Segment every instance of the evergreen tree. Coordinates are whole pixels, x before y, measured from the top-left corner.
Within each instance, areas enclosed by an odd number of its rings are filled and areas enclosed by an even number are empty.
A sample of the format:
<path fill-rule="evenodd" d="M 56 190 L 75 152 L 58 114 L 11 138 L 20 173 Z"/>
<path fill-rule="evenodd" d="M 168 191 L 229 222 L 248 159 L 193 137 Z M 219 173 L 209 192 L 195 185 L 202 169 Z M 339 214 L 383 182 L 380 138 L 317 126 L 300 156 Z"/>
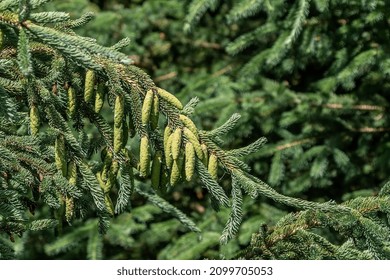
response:
<path fill-rule="evenodd" d="M 387 259 L 389 255 L 389 184 L 375 193 L 387 178 L 388 163 L 386 159 L 387 127 L 385 90 L 389 87 L 389 59 L 386 48 L 388 41 L 388 8 L 383 0 L 364 3 L 360 1 L 214 1 L 194 0 L 188 5 L 173 1 L 161 9 L 159 1 L 146 1 L 140 4 L 122 3 L 141 18 L 152 11 L 163 14 L 143 24 L 138 22 L 139 30 L 152 30 L 142 41 L 144 47 L 128 47 L 129 40 L 125 38 L 117 43 L 105 34 L 101 40 L 114 46 L 104 47 L 91 38 L 76 34 L 74 29 L 81 28 L 93 18 L 90 12 L 73 21 L 68 13 L 56 11 L 61 5 L 65 10 L 75 4 L 67 3 L 50 4 L 45 7 L 56 12 L 41 10 L 45 0 L 0 1 L 1 54 L 0 103 L 1 130 L 0 147 L 0 253 L 1 258 L 34 258 L 36 254 L 55 255 L 66 251 L 65 258 L 91 258 L 128 258 L 121 248 L 138 248 L 136 257 L 143 258 L 142 246 L 149 248 L 162 246 L 157 258 L 231 258 L 320 259 Z M 184 197 L 194 181 L 201 183 L 211 199 L 197 217 L 172 199 L 172 190 Z M 41 234 L 38 230 L 45 230 L 53 241 L 40 248 L 16 250 L 5 236 L 12 240 L 19 234 L 22 243 Z M 118 21 L 122 26 L 138 19 L 112 12 L 106 21 Z M 128 56 L 118 51 L 122 49 L 139 51 L 140 57 Z M 134 64 L 145 67 L 153 77 L 171 71 L 153 80 Z M 99 5 L 118 9 L 116 1 L 104 2 Z M 169 6 L 180 12 L 170 19 Z M 194 56 L 187 50 L 190 45 L 200 52 Z M 261 177 L 268 175 L 270 186 L 253 175 Z M 173 83 L 170 78 L 180 76 L 180 83 Z M 85 35 L 94 30 L 87 28 L 80 32 Z M 78 242 L 87 238 L 86 248 Z M 271 204 L 291 213 L 286 215 Z M 255 137 L 260 139 L 251 143 L 246 139 Z M 240 251 L 250 240 L 251 244 L 246 250 Z M 161 87 L 178 93 L 176 97 Z M 177 97 L 188 102 L 184 107 Z M 219 253 L 210 249 L 219 245 Z M 260 232 L 250 237 L 261 225 Z M 32 218 L 26 211 L 37 214 Z M 270 165 L 265 159 L 272 156 Z"/>

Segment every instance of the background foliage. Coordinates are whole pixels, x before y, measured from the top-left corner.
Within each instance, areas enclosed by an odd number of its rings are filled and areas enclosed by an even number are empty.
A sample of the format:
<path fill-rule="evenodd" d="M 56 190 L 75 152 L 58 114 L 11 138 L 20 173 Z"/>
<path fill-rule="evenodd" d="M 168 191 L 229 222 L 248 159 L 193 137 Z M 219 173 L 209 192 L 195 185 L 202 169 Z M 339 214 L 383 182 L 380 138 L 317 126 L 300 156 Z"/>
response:
<path fill-rule="evenodd" d="M 6 234 L 1 235 L 0 246 L 11 246 L 15 252 L 3 253 L 2 258 L 39 259 L 53 258 L 66 259 L 226 259 L 235 258 L 318 259 L 337 258 L 344 259 L 389 258 L 389 185 L 384 186 L 389 177 L 390 125 L 388 115 L 390 82 L 389 27 L 390 6 L 384 1 L 305 0 L 289 1 L 235 0 L 105 1 L 72 0 L 68 1 L 53 1 L 43 6 L 44 10 L 69 12 L 72 18 L 77 18 L 89 11 L 95 12 L 95 20 L 76 30 L 79 35 L 95 38 L 100 45 L 112 46 L 124 37 L 131 38 L 131 44 L 121 50 L 147 72 L 158 86 L 174 93 L 184 104 L 194 97 L 201 99 L 192 116 L 199 128 L 211 130 L 220 126 L 234 113 L 241 113 L 237 128 L 219 140 L 227 150 L 245 146 L 264 135 L 268 142 L 259 151 L 243 156 L 255 176 L 262 179 L 282 194 L 317 202 L 333 201 L 356 210 L 363 215 L 307 210 L 298 212 L 293 208 L 260 195 L 255 199 L 243 196 L 243 220 L 237 236 L 226 244 L 220 244 L 220 237 L 230 213 L 227 208 L 217 212 L 211 207 L 207 192 L 197 182 L 183 183 L 159 195 L 189 216 L 202 231 L 201 235 L 187 230 L 181 223 L 139 195 L 132 198 L 132 210 L 114 217 L 106 235 L 99 235 L 97 218 L 86 212 L 86 218 L 63 224 L 62 234 L 54 230 L 34 231 L 34 224 L 11 244 Z M 48 218 L 50 210 L 46 207 L 39 207 L 31 220 Z M 220 172 L 217 180 L 226 190 L 230 189 L 226 173 Z M 43 147 L 31 153 L 45 154 Z"/>

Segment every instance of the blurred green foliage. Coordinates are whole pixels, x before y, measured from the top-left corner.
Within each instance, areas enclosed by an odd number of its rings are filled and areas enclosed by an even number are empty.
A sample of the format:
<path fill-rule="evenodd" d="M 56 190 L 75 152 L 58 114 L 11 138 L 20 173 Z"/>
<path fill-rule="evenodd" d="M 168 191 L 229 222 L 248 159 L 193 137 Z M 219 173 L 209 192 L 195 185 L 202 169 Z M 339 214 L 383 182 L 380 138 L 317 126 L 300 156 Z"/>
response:
<path fill-rule="evenodd" d="M 265 179 L 272 187 L 286 195 L 322 202 L 332 200 L 339 202 L 376 195 L 389 177 L 390 135 L 390 121 L 388 116 L 390 81 L 389 23 L 390 7 L 383 1 L 329 1 L 325 0 L 307 1 L 187 1 L 175 0 L 101 1 L 74 0 L 70 1 L 54 1 L 43 7 L 48 10 L 68 11 L 75 18 L 88 11 L 95 11 L 95 19 L 87 25 L 77 30 L 78 34 L 95 38 L 101 45 L 110 46 L 127 36 L 133 42 L 123 50 L 161 87 L 175 93 L 184 103 L 197 95 L 201 102 L 196 108 L 195 119 L 199 128 L 212 129 L 222 124 L 235 112 L 240 112 L 239 129 L 230 133 L 221 143 L 228 149 L 241 147 L 262 136 L 267 138 L 268 142 L 263 149 L 244 158 L 257 177 Z M 16 247 L 17 257 L 28 259 L 60 258 L 65 259 L 226 259 L 253 256 L 250 250 L 256 246 L 263 225 L 274 226 L 284 215 L 294 210 L 266 199 L 244 199 L 244 218 L 237 238 L 224 245 L 219 244 L 220 234 L 228 217 L 228 211 L 213 212 L 204 192 L 195 182 L 180 185 L 160 196 L 190 215 L 202 231 L 202 235 L 188 233 L 179 222 L 142 199 L 134 198 L 132 211 L 115 218 L 107 234 L 101 237 L 97 232 L 95 218 L 66 226 L 62 236 L 57 237 L 52 233 L 30 232 L 22 236 L 24 247 Z M 335 244 L 342 244 L 346 240 L 331 230 L 319 229 L 322 235 Z M 298 255 L 272 252 L 281 258 L 302 258 Z M 229 189 L 222 173 L 218 175 L 220 184 Z M 46 216 L 43 210 L 35 216 Z M 319 252 L 312 257 L 324 256 Z"/>

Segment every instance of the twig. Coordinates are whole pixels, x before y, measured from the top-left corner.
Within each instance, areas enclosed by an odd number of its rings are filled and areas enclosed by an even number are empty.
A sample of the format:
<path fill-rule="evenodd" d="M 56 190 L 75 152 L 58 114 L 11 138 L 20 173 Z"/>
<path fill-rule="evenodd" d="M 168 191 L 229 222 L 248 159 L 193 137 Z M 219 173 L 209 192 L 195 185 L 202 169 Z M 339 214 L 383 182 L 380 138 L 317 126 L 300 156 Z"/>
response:
<path fill-rule="evenodd" d="M 156 83 L 159 82 L 166 80 L 168 80 L 176 77 L 177 76 L 177 72 L 173 71 L 175 72 L 172 72 L 156 77 L 154 80 Z"/>
<path fill-rule="evenodd" d="M 232 70 L 233 68 L 232 66 L 234 65 L 230 64 L 225 67 L 212 74 L 212 78 L 213 76 L 214 78 L 222 75 Z"/>
<path fill-rule="evenodd" d="M 315 138 L 307 138 L 305 139 L 299 140 L 292 142 L 277 146 L 276 146 L 275 150 L 279 151 L 283 150 L 296 146 L 310 142 L 311 142 L 315 140 Z"/>
<path fill-rule="evenodd" d="M 352 107 L 345 106 L 341 104 L 335 103 L 328 103 L 321 106 L 323 107 L 331 109 L 350 109 L 368 111 L 385 111 L 385 107 L 382 106 L 365 104 L 350 106 Z"/>
<path fill-rule="evenodd" d="M 222 46 L 220 44 L 208 42 L 206 41 L 195 41 L 193 44 L 196 46 L 204 48 L 212 49 L 216 49 L 217 50 L 222 48 Z"/>
<path fill-rule="evenodd" d="M 363 127 L 361 128 L 350 128 L 351 131 L 365 133 L 374 133 L 385 132 L 390 131 L 390 128 L 378 127 L 380 128 L 368 127 Z"/>

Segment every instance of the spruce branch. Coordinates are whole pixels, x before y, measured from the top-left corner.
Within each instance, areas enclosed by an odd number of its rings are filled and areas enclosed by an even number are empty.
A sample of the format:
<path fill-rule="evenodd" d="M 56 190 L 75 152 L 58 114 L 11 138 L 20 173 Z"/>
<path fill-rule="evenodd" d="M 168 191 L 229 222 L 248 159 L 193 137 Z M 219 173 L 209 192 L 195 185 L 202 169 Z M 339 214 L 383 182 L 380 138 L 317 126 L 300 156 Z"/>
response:
<path fill-rule="evenodd" d="M 234 238 L 239 230 L 243 215 L 242 204 L 243 204 L 242 197 L 241 187 L 237 178 L 233 174 L 232 179 L 232 189 L 231 193 L 232 197 L 232 209 L 229 218 L 223 231 L 221 235 L 220 240 L 221 244 L 226 244 L 230 239 Z"/>
<path fill-rule="evenodd" d="M 211 138 L 220 136 L 225 135 L 235 128 L 238 123 L 239 119 L 241 118 L 240 114 L 236 113 L 235 113 L 222 125 L 219 127 L 213 130 L 206 133 L 208 137 L 212 137 Z"/>
<path fill-rule="evenodd" d="M 295 18 L 292 30 L 286 39 L 283 44 L 286 48 L 288 47 L 296 40 L 300 33 L 305 20 L 309 12 L 309 8 L 310 0 L 299 0 L 297 10 L 294 16 Z"/>
<path fill-rule="evenodd" d="M 237 157 L 243 157 L 252 153 L 254 153 L 258 151 L 259 149 L 263 147 L 267 140 L 265 137 L 261 137 L 254 142 L 245 147 L 228 151 L 228 153 L 230 156 Z"/>
<path fill-rule="evenodd" d="M 237 38 L 226 46 L 226 50 L 229 54 L 236 55 L 246 49 L 252 45 L 256 44 L 256 42 L 262 38 L 269 36 L 277 30 L 277 26 L 274 23 L 268 22 L 254 30 L 244 34 Z"/>
<path fill-rule="evenodd" d="M 350 212 L 340 212 L 335 215 L 330 212 L 314 211 L 307 210 L 292 214 L 287 215 L 281 220 L 271 229 L 264 233 L 258 234 L 251 247 L 260 247 L 261 250 L 268 250 L 276 252 L 277 250 L 291 251 L 288 253 L 303 254 L 302 258 L 306 258 L 311 253 L 304 247 L 300 248 L 304 251 L 297 252 L 297 247 L 291 246 L 294 242 L 294 238 L 302 241 L 312 243 L 312 246 L 321 246 L 324 250 L 318 254 L 324 258 L 330 257 L 340 259 L 376 259 L 387 258 L 388 231 L 383 228 L 381 224 L 366 217 L 382 211 L 386 213 L 388 211 L 377 207 L 382 204 L 380 197 L 370 197 L 350 200 L 342 204 L 350 209 Z M 331 227 L 342 236 L 349 236 L 351 231 L 360 236 L 360 244 L 354 243 L 349 239 L 340 245 L 332 244 L 317 233 L 310 231 L 315 228 L 317 229 Z M 362 202 L 368 206 L 360 208 Z M 247 251 L 247 256 L 250 256 L 250 251 Z"/>
<path fill-rule="evenodd" d="M 228 23 L 236 22 L 237 21 L 253 15 L 257 13 L 262 7 L 263 3 L 263 0 L 244 0 L 237 4 L 230 10 L 228 15 L 226 16 Z"/>
<path fill-rule="evenodd" d="M 65 23 L 62 23 L 64 24 L 60 26 L 67 29 L 73 29 L 84 25 L 91 21 L 94 17 L 94 15 L 92 12 L 88 12 L 84 14 L 78 19 L 69 21 Z"/>
<path fill-rule="evenodd" d="M 45 23 L 58 23 L 65 22 L 71 19 L 69 13 L 61 12 L 41 12 L 39 13 L 31 13 L 29 17 L 33 22 L 44 24 Z"/>
<path fill-rule="evenodd" d="M 192 30 L 193 26 L 198 23 L 200 19 L 208 9 L 213 9 L 218 5 L 219 1 L 220 0 L 193 0 L 190 5 L 189 8 L 189 12 L 186 17 L 186 22 L 184 25 L 184 31 L 188 33 Z"/>
<path fill-rule="evenodd" d="M 118 214 L 124 212 L 129 205 L 130 198 L 135 186 L 134 177 L 132 173 L 132 167 L 129 162 L 128 164 L 124 165 L 123 164 L 120 168 L 121 178 L 117 202 L 115 208 L 115 213 Z"/>
<path fill-rule="evenodd" d="M 160 208 L 165 212 L 169 213 L 175 217 L 184 225 L 189 229 L 194 232 L 200 233 L 201 231 L 192 220 L 187 217 L 183 212 L 176 208 L 160 197 L 158 195 L 150 193 L 142 189 L 142 185 L 140 186 L 136 186 L 135 188 L 136 192 L 144 196 L 152 203 Z"/>
<path fill-rule="evenodd" d="M 45 229 L 52 228 L 56 227 L 58 223 L 56 220 L 46 219 L 42 220 L 38 220 L 34 221 L 30 224 L 29 229 L 34 231 L 41 230 Z"/>
<path fill-rule="evenodd" d="M 233 174 L 242 182 L 241 184 L 242 186 L 252 190 L 256 190 L 257 195 L 260 194 L 277 202 L 300 209 L 305 209 L 318 210 L 336 213 L 345 212 L 351 211 L 346 207 L 342 206 L 338 206 L 335 202 L 318 203 L 290 197 L 288 197 L 278 193 L 268 185 L 257 178 L 239 171 L 233 171 Z"/>
<path fill-rule="evenodd" d="M 21 71 L 25 77 L 26 77 L 30 76 L 33 70 L 32 68 L 31 55 L 29 47 L 29 42 L 25 32 L 23 29 L 20 29 L 19 35 L 18 48 L 18 60 Z"/>
<path fill-rule="evenodd" d="M 100 232 L 107 230 L 110 217 L 129 211 L 133 193 L 138 193 L 177 219 L 189 229 L 196 232 L 201 231 L 192 220 L 147 187 L 149 182 L 159 191 L 172 189 L 183 180 L 199 180 L 209 193 L 214 207 L 224 206 L 230 210 L 220 241 L 225 244 L 238 233 L 244 212 L 243 191 L 254 198 L 261 196 L 302 211 L 285 217 L 275 227 L 273 232 L 263 231 L 258 238 L 266 255 L 292 257 L 317 255 L 301 244 L 309 244 L 318 255 L 344 257 L 354 255 L 366 258 L 388 258 L 388 234 L 386 225 L 373 216 L 382 211 L 388 215 L 388 199 L 384 190 L 379 198 L 355 200 L 341 205 L 334 202 L 318 203 L 283 195 L 250 173 L 250 167 L 238 158 L 274 153 L 269 176 L 271 185 L 279 185 L 286 175 L 285 155 L 291 155 L 291 148 L 316 141 L 321 137 L 309 135 L 318 128 L 310 118 L 303 137 L 297 137 L 287 128 L 297 125 L 312 107 L 316 110 L 350 108 L 362 111 L 384 111 L 374 106 L 358 105 L 335 96 L 323 103 L 314 93 L 300 94 L 263 78 L 244 85 L 232 83 L 224 74 L 230 66 L 217 72 L 218 80 L 233 84 L 227 96 L 217 96 L 206 101 L 206 105 L 197 112 L 222 109 L 218 123 L 223 121 L 237 109 L 237 102 L 252 109 L 264 102 L 267 127 L 272 131 L 271 118 L 283 110 L 295 106 L 298 112 L 281 112 L 280 128 L 274 133 L 287 140 L 273 146 L 266 146 L 263 137 L 244 147 L 226 151 L 222 147 L 222 138 L 235 129 L 240 118 L 240 114 L 233 114 L 228 121 L 211 131 L 200 130 L 191 118 L 199 101 L 196 97 L 184 106 L 177 97 L 164 89 L 157 87 L 151 78 L 139 68 L 127 64 L 131 62 L 127 56 L 116 50 L 128 44 L 127 38 L 110 48 L 98 45 L 94 39 L 79 36 L 71 30 L 87 22 L 93 17 L 87 13 L 80 19 L 71 21 L 68 14 L 57 12 L 33 13 L 29 11 L 48 1 L 19 1 L 19 11 L 11 1 L 1 1 L 0 6 L 0 22 L 5 31 L 6 49 L 1 50 L 1 60 L 0 95 L 0 115 L 4 122 L 15 121 L 11 126 L 0 123 L 0 230 L 12 236 L 27 231 L 55 228 L 60 231 L 65 207 L 65 217 L 69 224 L 74 215 L 87 216 L 89 210 L 97 214 Z M 304 51 L 292 49 L 302 36 L 303 46 L 313 41 L 311 25 L 302 29 L 309 14 L 310 1 L 300 0 L 286 13 L 280 8 L 284 1 L 279 1 L 271 6 L 269 1 L 251 1 L 236 4 L 228 15 L 228 19 L 235 22 L 266 9 L 267 15 L 264 26 L 236 39 L 227 49 L 231 54 L 237 54 L 245 48 L 266 42 L 267 46 L 251 58 L 238 73 L 245 79 L 270 70 L 273 77 L 285 77 L 287 73 L 294 73 L 285 83 L 294 88 L 295 75 L 299 76 L 298 60 L 305 60 Z M 331 77 L 319 81 L 316 87 L 334 90 L 340 85 L 347 90 L 353 89 L 356 80 L 375 67 L 377 60 L 386 57 L 380 48 L 353 55 L 351 61 L 340 59 L 330 68 Z M 312 161 L 307 176 L 315 180 L 324 178 L 333 161 L 341 169 L 348 169 L 349 157 L 341 149 L 320 144 L 301 154 L 300 163 Z M 80 239 L 87 239 L 87 256 L 92 259 L 102 258 L 103 239 L 88 221 L 87 226 L 45 248 L 49 255 L 70 249 Z M 23 191 L 30 189 L 35 200 L 41 194 L 43 202 L 53 209 L 57 220 L 39 220 L 28 224 L 23 212 L 28 208 L 33 212 L 32 202 L 27 203 Z M 188 32 L 198 23 L 207 10 L 216 8 L 220 1 L 203 1 L 192 1 L 184 30 Z M 309 229 L 329 226 L 346 237 L 357 236 L 361 237 L 355 247 L 348 242 L 339 247 Z M 363 124 L 357 128 L 336 119 L 350 130 L 362 132 L 385 132 L 388 128 Z M 262 86 L 261 90 L 249 92 L 232 102 L 237 89 L 249 90 L 253 84 Z M 221 169 L 230 176 L 231 195 L 225 192 L 226 181 L 221 182 Z M 214 232 L 206 234 L 210 239 L 205 241 L 206 247 L 219 241 Z M 25 135 L 22 125 L 29 125 L 33 136 L 17 137 L 17 133 Z M 245 125 L 252 112 L 244 112 L 241 119 Z M 0 251 L 11 252 L 0 238 Z M 280 17 L 287 21 L 283 25 L 270 21 Z M 89 140 L 86 131 L 91 127 L 93 142 Z M 281 104 L 268 105 L 269 99 L 276 100 Z M 30 119 L 30 124 L 15 122 L 22 119 Z M 276 64 L 285 67 L 280 73 L 276 70 Z M 246 133 L 254 127 L 243 126 Z M 286 58 L 291 51 L 295 56 Z M 17 116 L 10 115 L 13 110 Z"/>

